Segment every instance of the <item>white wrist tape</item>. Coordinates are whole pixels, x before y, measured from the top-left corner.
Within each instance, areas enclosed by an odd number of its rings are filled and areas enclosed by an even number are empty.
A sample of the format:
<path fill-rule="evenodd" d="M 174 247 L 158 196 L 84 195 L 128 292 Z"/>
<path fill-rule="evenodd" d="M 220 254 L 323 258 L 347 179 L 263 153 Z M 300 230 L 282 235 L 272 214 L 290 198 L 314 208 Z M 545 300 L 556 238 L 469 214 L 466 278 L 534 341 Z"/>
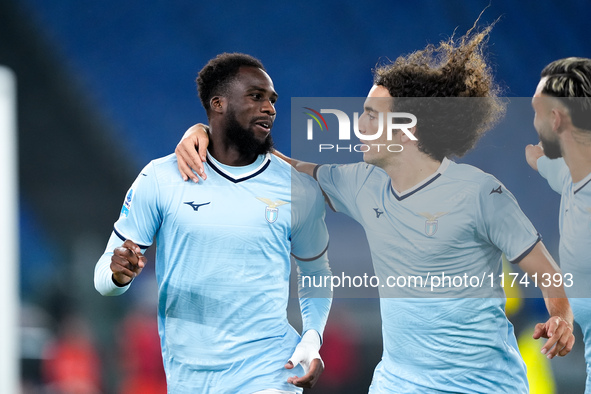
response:
<path fill-rule="evenodd" d="M 306 374 L 309 370 L 312 360 L 317 359 L 324 365 L 319 353 L 320 345 L 320 336 L 316 330 L 308 330 L 302 337 L 300 343 L 297 345 L 293 354 L 289 360 L 295 366 L 301 364 Z"/>

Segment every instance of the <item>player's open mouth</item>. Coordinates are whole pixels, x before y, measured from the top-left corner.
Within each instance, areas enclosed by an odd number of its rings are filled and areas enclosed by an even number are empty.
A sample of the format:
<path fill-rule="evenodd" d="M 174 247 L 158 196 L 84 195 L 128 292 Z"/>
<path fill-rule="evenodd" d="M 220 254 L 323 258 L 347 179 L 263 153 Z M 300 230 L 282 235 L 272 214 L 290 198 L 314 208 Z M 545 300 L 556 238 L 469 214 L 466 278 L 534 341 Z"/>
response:
<path fill-rule="evenodd" d="M 259 121 L 260 122 L 256 122 L 255 125 L 262 129 L 266 132 L 270 132 L 272 125 L 272 123 L 271 122 Z"/>

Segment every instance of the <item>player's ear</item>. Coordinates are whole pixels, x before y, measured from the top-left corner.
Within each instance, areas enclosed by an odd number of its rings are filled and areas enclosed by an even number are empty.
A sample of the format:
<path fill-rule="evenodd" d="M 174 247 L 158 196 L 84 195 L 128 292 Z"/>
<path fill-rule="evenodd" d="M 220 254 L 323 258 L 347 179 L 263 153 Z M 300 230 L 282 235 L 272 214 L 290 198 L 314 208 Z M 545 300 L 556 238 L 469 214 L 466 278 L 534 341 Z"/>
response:
<path fill-rule="evenodd" d="M 560 109 L 555 107 L 551 111 L 551 116 L 552 130 L 556 133 L 560 133 L 561 131 L 561 126 L 563 126 L 564 119 L 562 118 L 566 115 Z"/>
<path fill-rule="evenodd" d="M 559 107 L 552 109 L 552 127 L 554 132 L 558 134 L 562 133 L 565 129 L 572 128 L 572 120 L 569 113 L 567 109 Z"/>
<path fill-rule="evenodd" d="M 215 96 L 211 98 L 210 102 L 210 106 L 211 110 L 212 110 L 219 113 L 223 113 L 226 105 L 226 102 L 224 98 L 220 96 Z"/>
<path fill-rule="evenodd" d="M 416 142 L 415 140 L 411 140 L 409 136 L 405 133 L 401 131 L 399 131 L 401 134 L 401 142 L 403 143 Z M 417 128 L 418 127 L 414 126 L 410 128 L 405 129 L 413 135 L 416 136 L 416 132 Z"/>

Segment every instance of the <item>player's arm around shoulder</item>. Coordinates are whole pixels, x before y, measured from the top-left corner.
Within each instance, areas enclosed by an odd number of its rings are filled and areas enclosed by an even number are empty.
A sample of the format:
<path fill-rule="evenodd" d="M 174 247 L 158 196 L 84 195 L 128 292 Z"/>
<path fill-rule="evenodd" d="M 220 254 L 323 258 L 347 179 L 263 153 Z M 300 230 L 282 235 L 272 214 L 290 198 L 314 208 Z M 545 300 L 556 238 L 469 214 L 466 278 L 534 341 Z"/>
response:
<path fill-rule="evenodd" d="M 209 144 L 209 126 L 199 123 L 190 127 L 185 133 L 179 142 L 175 150 L 177 158 L 177 163 L 178 169 L 184 181 L 190 179 L 197 184 L 200 176 L 204 181 L 207 177 L 203 164 L 206 160 L 207 152 L 207 148 Z"/>
<path fill-rule="evenodd" d="M 575 341 L 573 333 L 573 314 L 563 286 L 563 281 L 555 281 L 556 275 L 562 275 L 559 268 L 542 242 L 538 242 L 532 250 L 518 264 L 522 270 L 530 276 L 535 275 L 539 280 L 540 286 L 539 287 L 543 294 L 550 317 L 545 323 L 538 323 L 535 328 L 533 339 L 548 338 L 548 340 L 542 348 L 542 353 L 546 354 L 549 359 L 553 359 L 556 355 L 564 356 L 571 351 Z M 551 278 L 549 287 L 544 285 L 545 282 L 543 278 Z"/>
<path fill-rule="evenodd" d="M 274 150 L 273 155 L 285 161 L 291 165 L 295 169 L 299 172 L 313 177 L 315 170 L 318 165 L 315 163 L 302 161 L 297 159 L 291 158 L 276 150 Z"/>

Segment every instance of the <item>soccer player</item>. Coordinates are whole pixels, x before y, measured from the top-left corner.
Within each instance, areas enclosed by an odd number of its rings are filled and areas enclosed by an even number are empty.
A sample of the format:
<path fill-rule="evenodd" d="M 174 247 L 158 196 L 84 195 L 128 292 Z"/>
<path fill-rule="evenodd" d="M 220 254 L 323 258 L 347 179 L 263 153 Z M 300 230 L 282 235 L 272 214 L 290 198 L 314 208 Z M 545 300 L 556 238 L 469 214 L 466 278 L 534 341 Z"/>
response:
<path fill-rule="evenodd" d="M 102 295 L 118 295 L 128 290 L 133 280 L 147 263 L 143 253 L 155 237 L 157 246 L 156 273 L 158 284 L 158 325 L 169 393 L 302 393 L 301 387 L 312 387 L 324 368 L 318 352 L 332 298 L 329 290 L 300 288 L 300 302 L 303 324 L 303 337 L 288 323 L 286 309 L 289 295 L 290 253 L 295 257 L 300 275 L 331 275 L 326 254 L 328 239 L 324 218 L 324 200 L 313 178 L 298 173 L 287 163 L 269 153 L 272 143 L 270 132 L 276 115 L 274 106 L 277 96 L 271 79 L 258 59 L 242 54 L 223 54 L 211 60 L 200 72 L 197 81 L 200 98 L 208 116 L 211 141 L 205 167 L 209 182 L 196 184 L 183 182 L 177 171 L 177 162 L 174 154 L 152 161 L 141 172 L 129 190 L 105 252 L 96 265 L 95 286 Z"/>
<path fill-rule="evenodd" d="M 584 337 L 587 368 L 586 394 L 591 394 L 591 301 L 591 291 L 589 287 L 591 279 L 591 164 L 591 59 L 574 57 L 554 61 L 544 68 L 532 101 L 535 112 L 534 125 L 542 145 L 527 145 L 526 150 L 526 159 L 532 168 L 538 171 L 548 182 L 551 188 L 562 195 L 559 221 L 560 237 L 559 254 L 561 267 L 564 272 L 573 275 L 573 286 L 567 289 L 575 320 L 581 327 Z"/>
<path fill-rule="evenodd" d="M 358 126 L 368 145 L 398 144 L 404 148 L 398 153 L 373 148 L 364 153 L 364 163 L 345 165 L 318 165 L 293 160 L 292 164 L 299 170 L 315 176 L 333 208 L 350 216 L 363 226 L 368 238 L 375 272 L 381 278 L 413 275 L 425 278 L 433 274 L 460 277 L 466 273 L 501 273 L 501 253 L 529 275 L 560 275 L 558 268 L 540 241 L 540 237 L 509 191 L 494 177 L 468 165 L 454 163 L 448 157 L 461 156 L 471 149 L 481 135 L 503 114 L 504 104 L 497 98 L 491 72 L 483 57 L 482 49 L 491 27 L 479 33 L 468 33 L 457 41 L 450 40 L 397 59 L 394 63 L 378 68 Z M 519 353 L 513 329 L 504 312 L 505 298 L 499 288 L 489 292 L 472 289 L 454 289 L 449 286 L 436 293 L 418 289 L 415 298 L 394 298 L 387 290 L 381 300 L 383 358 L 376 368 L 369 392 L 373 394 L 403 392 L 528 393 L 525 365 Z M 550 338 L 541 350 L 550 358 L 567 355 L 574 343 L 571 310 L 561 285 L 541 287 L 550 316 L 547 321 L 536 325 L 534 338 Z M 416 140 L 401 131 L 394 132 L 389 142 L 386 133 L 376 140 L 370 140 L 388 112 L 410 112 L 417 116 L 417 126 L 411 129 Z M 192 144 L 201 127 L 193 127 L 177 149 L 177 155 L 185 155 L 179 169 L 199 165 L 200 160 Z M 440 97 L 428 101 L 425 97 Z"/>

